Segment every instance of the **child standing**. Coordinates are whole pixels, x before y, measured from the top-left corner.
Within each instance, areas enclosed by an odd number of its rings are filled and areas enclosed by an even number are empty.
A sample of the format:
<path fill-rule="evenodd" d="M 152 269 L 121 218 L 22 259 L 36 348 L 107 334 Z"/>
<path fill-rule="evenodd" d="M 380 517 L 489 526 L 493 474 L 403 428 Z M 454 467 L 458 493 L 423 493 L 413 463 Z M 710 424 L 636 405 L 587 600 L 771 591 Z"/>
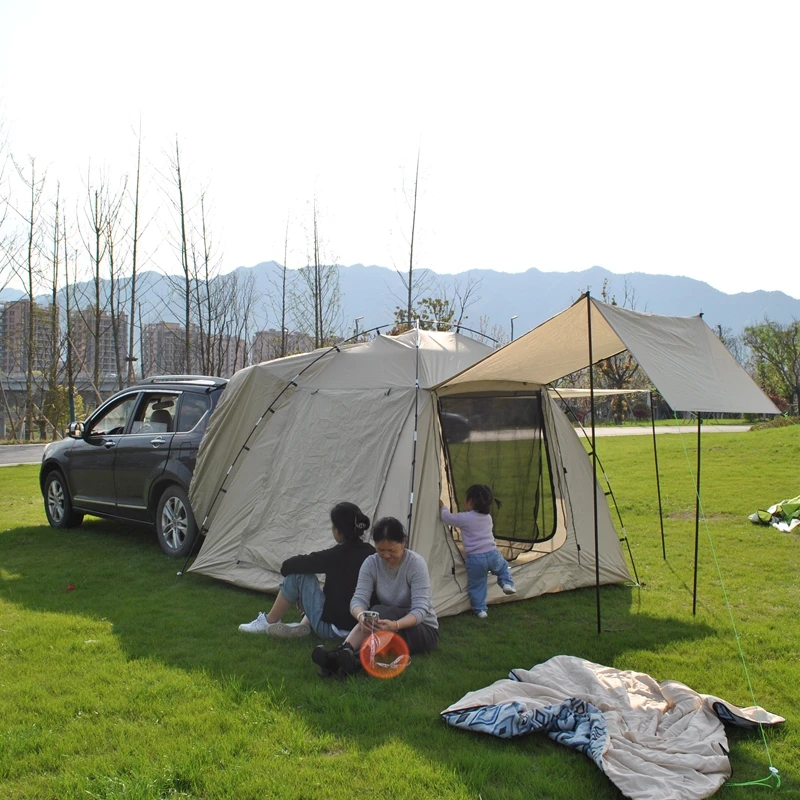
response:
<path fill-rule="evenodd" d="M 498 550 L 494 539 L 492 518 L 490 514 L 493 494 L 489 486 L 476 484 L 469 487 L 466 494 L 465 511 L 453 514 L 440 499 L 441 518 L 445 524 L 460 528 L 465 552 L 468 583 L 468 592 L 472 609 L 478 618 L 483 619 L 487 617 L 487 579 L 490 572 L 496 576 L 499 585 L 505 594 L 512 595 L 516 593 L 515 587 L 508 564 Z"/>

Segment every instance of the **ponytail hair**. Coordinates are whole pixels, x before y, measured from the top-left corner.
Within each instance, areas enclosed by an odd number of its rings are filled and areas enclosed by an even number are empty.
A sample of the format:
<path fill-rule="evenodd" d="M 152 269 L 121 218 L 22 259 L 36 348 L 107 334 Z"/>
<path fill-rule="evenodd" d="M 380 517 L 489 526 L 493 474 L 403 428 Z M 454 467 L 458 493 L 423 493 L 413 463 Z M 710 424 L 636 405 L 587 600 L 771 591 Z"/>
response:
<path fill-rule="evenodd" d="M 331 523 L 339 532 L 344 540 L 353 540 L 360 539 L 368 529 L 370 524 L 370 519 L 362 512 L 358 506 L 353 503 L 347 502 L 340 502 L 330 512 Z"/>
<path fill-rule="evenodd" d="M 468 488 L 466 494 L 466 499 L 471 501 L 473 509 L 479 513 L 486 514 L 490 513 L 493 500 L 493 493 L 490 487 L 486 485 L 475 484 Z M 497 501 L 498 507 L 501 504 Z"/>

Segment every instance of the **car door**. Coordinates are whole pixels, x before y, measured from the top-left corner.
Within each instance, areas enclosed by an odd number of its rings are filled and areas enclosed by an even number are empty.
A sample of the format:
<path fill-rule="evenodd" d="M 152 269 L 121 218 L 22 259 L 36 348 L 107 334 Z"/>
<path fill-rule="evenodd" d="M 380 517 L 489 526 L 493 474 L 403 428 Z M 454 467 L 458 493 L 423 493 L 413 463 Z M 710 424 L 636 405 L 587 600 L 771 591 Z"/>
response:
<path fill-rule="evenodd" d="M 184 393 L 181 404 L 176 436 L 173 442 L 173 451 L 178 461 L 176 469 L 188 487 L 195 466 L 199 445 L 208 422 L 211 410 L 211 399 L 207 394 Z"/>
<path fill-rule="evenodd" d="M 142 521 L 151 521 L 151 515 L 148 509 L 148 498 L 152 484 L 164 471 L 170 456 L 170 449 L 175 432 L 175 424 L 180 393 L 173 391 L 143 391 L 134 413 L 129 431 L 118 444 L 114 469 L 114 481 L 118 515 Z"/>
<path fill-rule="evenodd" d="M 116 492 L 114 484 L 114 466 L 117 448 L 124 437 L 128 422 L 138 401 L 139 392 L 132 392 L 112 399 L 87 420 L 82 438 L 76 441 L 68 455 L 69 480 L 75 505 L 90 512 L 114 515 L 116 511 Z"/>

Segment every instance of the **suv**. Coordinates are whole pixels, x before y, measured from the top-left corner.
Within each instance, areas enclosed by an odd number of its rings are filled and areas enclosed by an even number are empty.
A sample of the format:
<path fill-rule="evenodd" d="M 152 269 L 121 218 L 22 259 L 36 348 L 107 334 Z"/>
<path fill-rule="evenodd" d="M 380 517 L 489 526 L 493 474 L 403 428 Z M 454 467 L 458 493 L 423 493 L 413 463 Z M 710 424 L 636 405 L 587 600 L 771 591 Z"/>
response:
<path fill-rule="evenodd" d="M 145 379 L 107 399 L 85 422 L 71 422 L 66 439 L 46 446 L 40 471 L 40 484 L 49 525 L 61 529 L 79 526 L 86 514 L 155 525 L 159 545 L 168 556 L 182 557 L 189 554 L 197 536 L 197 528 L 187 495 L 199 446 L 209 418 L 227 383 L 226 379 L 201 376 L 160 376 Z"/>

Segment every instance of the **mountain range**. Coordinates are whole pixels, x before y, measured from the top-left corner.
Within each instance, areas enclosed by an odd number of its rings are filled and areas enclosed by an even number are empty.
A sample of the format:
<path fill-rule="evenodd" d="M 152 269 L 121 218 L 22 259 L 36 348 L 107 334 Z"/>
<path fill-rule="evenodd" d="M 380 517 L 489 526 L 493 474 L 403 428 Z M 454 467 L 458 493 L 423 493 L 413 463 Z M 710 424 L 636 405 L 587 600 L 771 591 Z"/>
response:
<path fill-rule="evenodd" d="M 490 335 L 494 326 L 501 327 L 506 337 L 510 334 L 512 316 L 515 338 L 566 308 L 588 289 L 599 300 L 605 284 L 607 294 L 619 303 L 643 312 L 677 316 L 694 316 L 701 312 L 709 327 L 728 329 L 736 335 L 747 326 L 766 319 L 784 323 L 800 318 L 800 300 L 777 291 L 760 291 L 726 294 L 701 281 L 685 277 L 637 273 L 617 274 L 596 266 L 586 270 L 573 272 L 545 272 L 534 268 L 518 273 L 506 273 L 493 270 L 472 270 L 454 275 L 442 274 L 423 269 L 415 271 L 415 278 L 428 287 L 422 297 L 451 298 L 472 283 L 473 289 L 463 324 L 471 329 L 484 328 Z M 395 269 L 373 265 L 339 266 L 341 298 L 341 326 L 343 334 L 352 331 L 357 317 L 360 331 L 393 324 L 395 308 L 406 304 L 406 289 Z M 149 271 L 140 276 L 139 293 L 143 321 L 178 321 L 181 315 L 181 303 L 174 288 L 175 278 Z M 256 291 L 266 296 L 272 288 L 270 278 L 278 266 L 274 260 L 236 269 L 242 279 L 252 274 Z M 254 329 L 278 327 L 277 318 L 265 299 L 257 304 Z M 22 296 L 21 290 L 5 289 L 0 294 L 0 300 L 12 300 Z M 488 319 L 488 326 L 481 326 L 481 317 Z M 36 299 L 46 304 L 46 297 Z"/>

